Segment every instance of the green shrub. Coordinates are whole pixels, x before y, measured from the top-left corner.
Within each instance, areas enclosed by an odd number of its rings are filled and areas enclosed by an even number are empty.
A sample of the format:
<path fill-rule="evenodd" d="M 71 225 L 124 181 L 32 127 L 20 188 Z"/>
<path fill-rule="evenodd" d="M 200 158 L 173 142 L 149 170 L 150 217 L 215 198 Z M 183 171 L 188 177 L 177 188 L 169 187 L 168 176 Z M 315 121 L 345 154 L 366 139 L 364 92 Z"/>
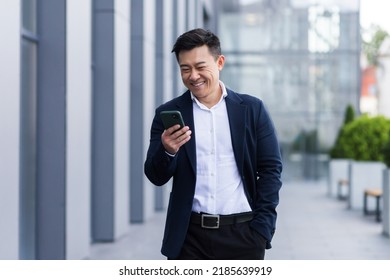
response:
<path fill-rule="evenodd" d="M 389 140 L 390 126 L 390 121 L 382 116 L 370 117 L 365 115 L 345 125 L 342 129 L 338 140 L 333 150 L 339 158 L 348 158 L 359 161 L 384 161 L 384 155 L 383 150 L 385 143 Z"/>
<path fill-rule="evenodd" d="M 340 138 L 343 130 L 343 127 L 349 123 L 353 122 L 355 118 L 355 111 L 352 105 L 349 104 L 346 108 L 344 116 L 343 126 L 340 129 L 336 138 L 335 143 L 333 147 L 330 151 L 329 154 L 331 158 L 344 158 L 344 153 L 340 146 L 339 141 Z"/>
<path fill-rule="evenodd" d="M 344 118 L 344 125 L 345 125 L 351 122 L 355 119 L 355 113 L 354 109 L 352 105 L 348 105 L 346 109 L 345 115 Z"/>

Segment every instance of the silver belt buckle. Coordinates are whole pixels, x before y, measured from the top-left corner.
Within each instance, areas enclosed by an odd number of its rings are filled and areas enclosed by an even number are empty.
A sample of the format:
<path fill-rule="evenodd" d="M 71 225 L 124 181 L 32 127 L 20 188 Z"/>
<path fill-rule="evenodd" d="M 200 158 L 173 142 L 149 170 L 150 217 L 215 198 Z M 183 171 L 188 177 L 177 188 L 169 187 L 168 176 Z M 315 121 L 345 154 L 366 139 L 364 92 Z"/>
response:
<path fill-rule="evenodd" d="M 220 224 L 220 216 L 218 215 L 212 215 L 206 214 L 202 214 L 201 217 L 201 226 L 202 228 L 213 229 L 218 229 Z M 205 224 L 204 221 L 205 218 L 216 218 L 215 225 L 210 226 Z"/>

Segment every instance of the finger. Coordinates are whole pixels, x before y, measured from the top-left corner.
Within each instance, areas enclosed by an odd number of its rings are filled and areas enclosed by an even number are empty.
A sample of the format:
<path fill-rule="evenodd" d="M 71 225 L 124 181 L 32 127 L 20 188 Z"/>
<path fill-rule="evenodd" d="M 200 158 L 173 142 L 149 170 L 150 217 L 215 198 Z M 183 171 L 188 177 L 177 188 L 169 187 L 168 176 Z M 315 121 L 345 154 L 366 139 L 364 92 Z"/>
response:
<path fill-rule="evenodd" d="M 176 131 L 180 129 L 180 125 L 178 124 L 176 125 L 175 125 L 167 129 L 166 130 L 168 134 L 172 134 L 176 132 Z"/>
<path fill-rule="evenodd" d="M 189 127 L 187 126 L 186 126 L 182 128 L 174 131 L 172 134 L 173 137 L 176 138 L 177 138 L 189 131 Z"/>
<path fill-rule="evenodd" d="M 189 130 L 185 132 L 185 133 L 181 135 L 176 139 L 178 147 L 180 147 L 189 141 L 191 138 L 192 131 Z"/>

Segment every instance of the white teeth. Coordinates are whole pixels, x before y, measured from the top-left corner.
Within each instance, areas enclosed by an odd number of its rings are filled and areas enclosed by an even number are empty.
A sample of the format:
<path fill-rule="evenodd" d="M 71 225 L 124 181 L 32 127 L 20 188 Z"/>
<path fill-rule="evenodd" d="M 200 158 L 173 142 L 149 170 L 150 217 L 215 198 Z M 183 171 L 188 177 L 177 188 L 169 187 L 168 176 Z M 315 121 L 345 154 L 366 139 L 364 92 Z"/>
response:
<path fill-rule="evenodd" d="M 193 86 L 197 87 L 202 85 L 203 83 L 204 85 L 204 82 L 200 82 L 200 83 L 193 84 Z"/>

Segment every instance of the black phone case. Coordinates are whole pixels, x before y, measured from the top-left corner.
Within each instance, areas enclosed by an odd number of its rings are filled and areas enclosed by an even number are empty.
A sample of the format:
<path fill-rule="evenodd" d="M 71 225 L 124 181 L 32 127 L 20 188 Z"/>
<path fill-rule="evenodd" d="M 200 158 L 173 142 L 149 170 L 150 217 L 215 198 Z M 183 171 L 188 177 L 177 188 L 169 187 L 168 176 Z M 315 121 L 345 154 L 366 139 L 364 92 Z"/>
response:
<path fill-rule="evenodd" d="M 165 129 L 167 129 L 173 126 L 174 125 L 179 124 L 181 129 L 183 126 L 184 128 L 184 122 L 181 114 L 180 111 L 162 111 L 160 114 L 161 119 L 163 123 Z"/>

